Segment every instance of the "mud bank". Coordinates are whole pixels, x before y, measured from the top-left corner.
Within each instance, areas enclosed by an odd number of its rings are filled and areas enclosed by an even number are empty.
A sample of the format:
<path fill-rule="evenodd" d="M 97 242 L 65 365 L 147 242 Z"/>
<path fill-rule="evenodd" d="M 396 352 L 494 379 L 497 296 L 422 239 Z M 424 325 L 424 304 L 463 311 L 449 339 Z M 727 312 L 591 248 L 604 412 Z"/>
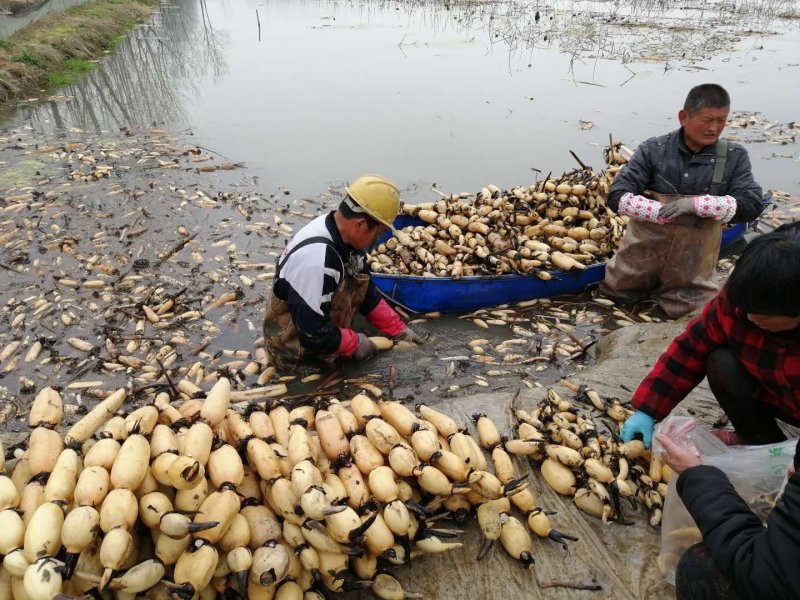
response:
<path fill-rule="evenodd" d="M 73 82 L 76 76 L 95 67 L 96 61 L 120 42 L 131 28 L 149 18 L 155 5 L 154 0 L 102 0 L 88 5 L 74 8 L 64 13 L 54 13 L 16 33 L 8 39 L 0 40 L 0 113 L 8 109 L 13 101 L 26 98 L 43 88 L 47 89 L 67 85 Z"/>

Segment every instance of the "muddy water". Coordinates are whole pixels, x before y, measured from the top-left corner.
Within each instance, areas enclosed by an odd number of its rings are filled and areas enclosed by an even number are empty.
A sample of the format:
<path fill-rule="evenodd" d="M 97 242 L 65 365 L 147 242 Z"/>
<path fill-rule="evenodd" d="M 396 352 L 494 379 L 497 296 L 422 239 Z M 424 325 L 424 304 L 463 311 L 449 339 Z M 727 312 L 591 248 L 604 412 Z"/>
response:
<path fill-rule="evenodd" d="M 186 336 L 172 372 L 176 378 L 197 359 L 219 370 L 232 363 L 223 350 L 252 349 L 270 280 L 244 281 L 258 273 L 236 267 L 241 262 L 270 263 L 286 238 L 269 229 L 276 214 L 296 227 L 302 218 L 275 211 L 286 206 L 307 215 L 334 204 L 342 181 L 370 170 L 396 179 L 410 201 L 432 199 L 431 184 L 447 191 L 473 190 L 490 182 L 506 187 L 534 181 L 535 170 L 559 172 L 574 166 L 569 149 L 597 168 L 609 133 L 633 146 L 647 136 L 671 129 L 686 88 L 704 81 L 717 80 L 732 91 L 735 109 L 761 111 L 764 120 L 786 122 L 796 117 L 792 84 L 797 84 L 797 21 L 775 18 L 794 4 L 761 3 L 711 9 L 662 11 L 659 3 L 563 3 L 541 7 L 507 3 L 441 6 L 437 3 L 187 2 L 165 4 L 153 25 L 140 28 L 92 73 L 57 97 L 28 104 L 3 124 L 19 133 L 2 135 L 0 187 L 5 196 L 22 194 L 25 185 L 53 194 L 3 218 L 21 231 L 2 251 L 2 346 L 20 340 L 19 356 L 40 338 L 48 343 L 49 362 L 19 362 L 1 381 L 10 394 L 0 402 L 3 433 L 24 432 L 28 394 L 19 393 L 21 375 L 37 384 L 100 380 L 107 390 L 144 374 L 139 369 L 109 371 L 102 362 L 113 364 L 105 339 L 111 339 L 119 352 L 143 358 L 171 334 Z M 535 578 L 604 585 L 603 598 L 667 598 L 672 596 L 653 563 L 659 537 L 638 514 L 636 526 L 604 528 L 534 481 L 544 505 L 559 508 L 559 526 L 582 537 L 568 558 L 558 548 L 537 543 L 537 572 L 524 571 L 496 549 L 478 569 L 472 559 L 480 542 L 473 526 L 464 551 L 430 558 L 399 575 L 407 587 L 430 598 L 502 597 L 598 598 L 598 593 L 537 586 Z M 533 402 L 523 382 L 545 384 L 566 376 L 580 382 L 581 361 L 569 362 L 561 355 L 545 369 L 499 365 L 509 376 L 491 377 L 487 366 L 459 358 L 469 353 L 464 341 L 475 336 L 497 341 L 520 335 L 505 326 L 482 329 L 454 316 L 413 325 L 433 335 L 427 347 L 403 353 L 398 350 L 347 370 L 345 376 L 373 374 L 385 388 L 391 365 L 398 367 L 394 395 L 442 406 L 464 424 L 479 410 L 508 425 L 509 407 L 519 388 L 521 401 Z M 540 332 L 524 353 L 536 354 L 538 343 L 551 343 L 558 325 L 583 320 L 574 334 L 587 342 L 618 319 L 602 320 L 603 308 L 588 302 L 567 302 L 558 317 L 530 309 L 522 328 Z M 749 146 L 757 175 L 766 187 L 798 193 L 795 146 L 762 141 Z M 242 298 L 223 308 L 205 310 L 205 319 L 186 324 L 173 316 L 161 327 L 142 322 L 141 303 L 153 303 L 187 287 L 181 309 L 205 308 L 224 291 L 241 290 Z M 86 155 L 113 166 L 112 176 L 91 183 L 71 178 Z M 104 279 L 109 287 L 96 293 L 64 284 L 65 279 Z M 92 353 L 80 353 L 63 341 L 78 335 L 98 345 Z M 244 162 L 237 170 L 199 173 L 195 167 L 211 163 Z M 94 252 L 119 271 L 105 278 L 90 263 Z M 126 272 L 138 275 L 139 292 L 115 286 Z M 607 395 L 625 395 L 621 381 L 606 374 Z M 189 234 L 198 236 L 162 265 L 160 259 Z M 80 388 L 66 389 L 63 397 L 73 407 L 80 403 Z M 143 133 L 152 124 L 178 136 Z M 193 144 L 203 147 L 198 157 L 181 149 Z M 132 272 L 133 260 L 147 260 L 150 266 Z M 24 311 L 29 314 L 23 325 L 9 326 Z M 139 350 L 121 350 L 141 338 Z M 77 315 L 69 325 L 60 315 Z"/>
<path fill-rule="evenodd" d="M 156 126 L 218 161 L 240 165 L 237 170 L 181 176 L 172 187 L 161 177 L 158 198 L 126 199 L 120 213 L 102 190 L 154 189 L 152 163 L 131 162 L 115 174 L 120 186 L 99 186 L 66 200 L 92 223 L 101 217 L 112 237 L 142 219 L 129 211 L 140 205 L 154 219 L 149 230 L 127 252 L 129 260 L 154 256 L 174 243 L 178 224 L 196 233 L 206 260 L 223 264 L 224 251 L 210 246 L 229 237 L 248 261 L 270 263 L 286 237 L 250 233 L 281 207 L 295 211 L 281 217 L 296 228 L 309 216 L 336 205 L 343 182 L 364 172 L 379 172 L 397 181 L 409 202 L 435 199 L 431 186 L 450 192 L 476 189 L 491 182 L 507 188 L 575 167 L 570 148 L 586 163 L 601 168 L 601 148 L 612 134 L 632 146 L 648 136 L 672 129 L 686 89 L 703 81 L 717 81 L 731 90 L 734 110 L 757 112 L 759 127 L 729 128 L 729 135 L 747 142 L 757 177 L 766 188 L 799 193 L 796 143 L 775 144 L 776 137 L 796 115 L 793 90 L 800 70 L 795 51 L 800 38 L 797 2 L 747 2 L 666 9 L 660 2 L 452 3 L 427 2 L 223 1 L 178 1 L 163 3 L 153 23 L 139 28 L 93 72 L 55 96 L 27 103 L 2 124 L 25 132 L 22 138 L 7 135 L 0 188 L 19 187 L 46 175 L 54 187 L 77 159 L 31 160 L 30 148 L 83 139 L 90 154 L 103 147 L 136 145 L 142 128 Z M 434 334 L 428 349 L 402 358 L 412 391 L 443 394 L 442 376 L 465 392 L 477 385 L 461 361 L 440 359 L 466 355 L 465 338 L 478 337 L 500 340 L 516 335 L 504 326 L 483 330 L 451 317 L 420 325 Z M 269 283 L 260 282 L 247 291 L 237 326 L 223 327 L 208 349 L 251 348 Z M 232 210 L 164 210 L 160 203 L 181 188 L 204 191 L 213 198 L 223 188 L 247 198 L 247 220 Z M 36 274 L 29 269 L 25 278 L 2 272 L 8 299 L 29 296 Z M 180 263 L 151 274 L 190 284 L 196 270 L 186 267 L 190 245 Z M 542 372 L 525 369 L 546 381 L 570 374 L 573 364 Z M 235 272 L 220 285 L 202 289 L 217 295 L 239 281 Z M 382 370 L 396 358 L 382 357 L 373 367 Z M 597 337 L 603 330 L 590 326 L 584 334 Z"/>
<path fill-rule="evenodd" d="M 153 25 L 139 28 L 98 70 L 62 93 L 69 98 L 27 105 L 10 121 L 47 129 L 76 127 L 90 132 L 154 124 L 172 131 L 185 131 L 198 143 L 245 165 L 264 191 L 290 190 L 291 197 L 314 196 L 364 172 L 382 173 L 399 183 L 410 201 L 429 200 L 432 183 L 447 191 L 473 190 L 491 182 L 506 186 L 532 182 L 540 172 L 560 172 L 576 165 L 568 152 L 571 148 L 588 164 L 601 167 L 599 148 L 612 133 L 632 146 L 649 136 L 670 130 L 689 86 L 715 80 L 731 90 L 734 110 L 760 111 L 766 120 L 786 122 L 796 118 L 792 89 L 800 74 L 795 51 L 799 38 L 796 2 L 702 3 L 703 9 L 681 7 L 666 11 L 660 2 L 558 2 L 546 5 L 534 2 L 446 3 L 433 2 L 175 1 L 164 4 Z M 799 152 L 762 142 L 750 146 L 757 177 L 765 187 L 797 192 L 800 186 L 791 164 Z"/>
<path fill-rule="evenodd" d="M 162 140 L 137 139 L 144 128 L 158 126 L 219 163 L 238 163 L 238 170 L 207 173 L 185 172 L 173 182 L 157 174 L 155 160 L 122 161 L 115 172 L 115 184 L 79 187 L 65 202 L 87 220 L 57 221 L 74 235 L 100 221 L 111 238 L 125 239 L 125 227 L 150 226 L 135 243 L 112 251 L 127 258 L 116 265 L 125 273 L 136 258 L 152 259 L 176 242 L 175 228 L 182 224 L 200 237 L 150 277 L 176 290 L 187 284 L 213 298 L 237 285 L 246 292 L 241 306 L 208 346 L 209 353 L 232 348 L 252 348 L 269 282 L 241 286 L 238 272 L 223 272 L 219 285 L 197 280 L 193 246 L 202 248 L 203 274 L 225 264 L 226 250 L 212 245 L 230 237 L 243 261 L 271 263 L 286 239 L 263 230 L 278 207 L 294 210 L 281 218 L 297 228 L 306 216 L 336 206 L 343 181 L 364 172 L 384 173 L 400 185 L 408 202 L 432 200 L 432 185 L 449 192 L 476 189 L 491 182 L 508 187 L 576 167 L 569 150 L 598 169 L 609 133 L 633 146 L 645 137 L 675 128 L 677 111 L 689 86 L 706 81 L 719 81 L 731 91 L 735 110 L 758 112 L 759 127 L 730 128 L 728 134 L 747 141 L 757 177 L 765 187 L 799 193 L 796 144 L 774 144 L 774 137 L 796 116 L 792 90 L 800 69 L 794 51 L 800 38 L 797 2 L 742 3 L 666 10 L 660 2 L 613 3 L 593 2 L 522 3 L 190 1 L 164 2 L 153 23 L 139 28 L 93 72 L 58 95 L 25 104 L 2 125 L 25 133 L 5 137 L 0 189 L 17 188 L 47 176 L 51 190 L 78 164 L 73 156 L 42 160 L 29 149 L 81 141 L 79 153 L 140 145 L 147 151 Z M 380 358 L 367 368 L 383 371 L 391 363 L 403 364 L 398 392 L 448 397 L 447 387 L 458 385 L 457 396 L 485 387 L 472 378 L 486 368 L 453 358 L 469 353 L 464 341 L 477 336 L 496 341 L 517 336 L 507 326 L 484 330 L 451 316 L 418 326 L 434 335 L 423 351 Z M 246 207 L 247 219 L 223 203 L 215 210 L 196 210 L 184 200 L 197 189 L 214 198 L 219 190 L 232 190 Z M 2 303 L 39 293 L 37 273 L 28 268 L 24 277 L 0 271 L 6 291 Z M 557 361 L 546 373 L 527 367 L 514 375 L 547 382 L 569 374 L 576 365 Z M 74 275 L 56 262 L 43 281 L 51 292 L 58 277 Z M 123 189 L 159 192 L 117 202 L 109 195 Z M 582 331 L 585 342 L 614 326 L 614 318 Z M 34 250 L 16 259 L 49 261 Z M 54 333 L 26 331 L 25 342 Z M 489 389 L 504 390 L 509 383 L 489 381 Z M 81 334 L 99 325 L 88 321 Z M 181 157 L 185 170 L 196 165 Z"/>

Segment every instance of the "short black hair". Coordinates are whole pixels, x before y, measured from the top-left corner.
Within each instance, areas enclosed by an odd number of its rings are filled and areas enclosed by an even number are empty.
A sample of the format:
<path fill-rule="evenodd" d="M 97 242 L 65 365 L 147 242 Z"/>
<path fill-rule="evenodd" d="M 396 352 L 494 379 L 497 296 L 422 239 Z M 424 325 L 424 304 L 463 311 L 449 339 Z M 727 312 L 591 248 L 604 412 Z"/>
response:
<path fill-rule="evenodd" d="M 730 97 L 727 91 L 721 86 L 717 84 L 710 83 L 699 85 L 691 89 L 686 98 L 683 109 L 692 115 L 703 108 L 724 108 L 730 106 Z"/>
<path fill-rule="evenodd" d="M 800 222 L 795 222 L 775 231 L 761 236 L 752 241 L 743 252 L 726 284 L 726 292 L 730 302 L 747 313 L 788 316 L 793 317 L 800 316 Z"/>
<path fill-rule="evenodd" d="M 348 195 L 348 199 L 343 200 L 340 204 L 337 210 L 347 219 L 365 219 L 367 223 L 368 229 L 372 230 L 381 225 L 381 223 L 365 212 L 357 212 L 350 206 L 349 202 L 355 203 Z"/>

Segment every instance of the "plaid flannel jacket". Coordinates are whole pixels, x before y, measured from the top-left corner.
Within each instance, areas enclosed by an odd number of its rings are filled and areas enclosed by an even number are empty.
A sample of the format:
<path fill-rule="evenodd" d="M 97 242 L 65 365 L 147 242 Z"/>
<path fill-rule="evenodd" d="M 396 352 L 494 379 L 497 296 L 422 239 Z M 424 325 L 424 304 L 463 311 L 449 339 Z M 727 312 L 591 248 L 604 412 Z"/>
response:
<path fill-rule="evenodd" d="M 701 315 L 692 320 L 681 335 L 675 338 L 634 394 L 631 405 L 658 420 L 662 419 L 702 381 L 706 374 L 706 363 L 709 356 L 717 348 L 728 347 L 734 352 L 743 366 L 761 385 L 761 400 L 774 406 L 788 416 L 800 419 L 800 329 L 777 334 L 760 329 L 749 321 L 745 313 L 731 304 L 724 291 L 706 305 Z"/>

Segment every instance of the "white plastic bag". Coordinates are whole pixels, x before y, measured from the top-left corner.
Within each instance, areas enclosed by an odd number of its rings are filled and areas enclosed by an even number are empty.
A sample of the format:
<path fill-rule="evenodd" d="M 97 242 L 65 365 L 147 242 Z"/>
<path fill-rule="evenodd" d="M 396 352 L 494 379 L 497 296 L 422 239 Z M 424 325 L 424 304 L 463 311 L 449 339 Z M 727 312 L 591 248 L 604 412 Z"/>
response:
<path fill-rule="evenodd" d="M 792 464 L 797 440 L 789 440 L 775 444 L 759 446 L 726 446 L 702 426 L 692 427 L 693 418 L 676 416 L 667 418 L 656 427 L 655 435 L 669 427 L 673 434 L 669 437 L 686 448 L 696 448 L 703 464 L 715 466 L 725 473 L 740 496 L 748 503 L 755 514 L 765 521 L 786 480 L 788 468 Z M 675 481 L 678 477 L 673 477 L 669 484 L 663 511 L 661 549 L 658 560 L 659 568 L 670 584 L 675 584 L 675 568 L 680 557 L 687 548 L 702 540 L 702 536 L 677 493 Z M 662 452 L 662 446 L 654 439 L 653 452 Z"/>
<path fill-rule="evenodd" d="M 691 417 L 681 416 L 669 416 L 657 425 L 654 432 L 652 450 L 659 455 L 664 449 L 655 437 L 663 431 L 669 431 L 669 437 L 680 446 L 691 449 L 696 449 L 702 457 L 710 457 L 729 453 L 733 451 L 709 431 L 702 427 L 697 427 L 697 421 Z"/>

